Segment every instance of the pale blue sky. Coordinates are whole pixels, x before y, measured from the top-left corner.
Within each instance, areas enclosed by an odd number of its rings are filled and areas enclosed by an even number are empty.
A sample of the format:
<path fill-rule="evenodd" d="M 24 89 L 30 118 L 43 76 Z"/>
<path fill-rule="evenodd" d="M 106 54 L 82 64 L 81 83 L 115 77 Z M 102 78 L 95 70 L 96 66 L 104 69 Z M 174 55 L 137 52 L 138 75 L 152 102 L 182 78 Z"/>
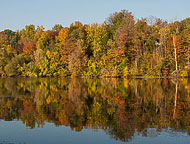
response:
<path fill-rule="evenodd" d="M 101 23 L 111 14 L 117 11 L 117 12 L 123 9 L 126 9 L 132 12 L 135 18 L 139 18 L 153 16 L 168 20 L 175 20 L 176 18 L 179 20 L 190 17 L 190 0 L 0 0 L 0 31 L 7 29 L 18 30 L 22 29 L 26 25 L 30 24 L 39 25 L 44 25 L 45 29 L 50 29 L 56 24 L 61 24 L 64 26 L 69 26 L 72 22 L 76 21 L 80 21 L 83 23 L 87 24 L 96 22 Z"/>

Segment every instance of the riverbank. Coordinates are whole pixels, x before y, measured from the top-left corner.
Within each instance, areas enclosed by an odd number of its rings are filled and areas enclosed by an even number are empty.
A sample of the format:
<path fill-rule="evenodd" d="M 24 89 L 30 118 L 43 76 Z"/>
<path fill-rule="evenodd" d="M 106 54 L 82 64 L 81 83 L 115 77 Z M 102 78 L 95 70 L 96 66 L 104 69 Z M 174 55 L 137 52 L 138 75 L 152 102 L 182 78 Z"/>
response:
<path fill-rule="evenodd" d="M 106 78 L 119 78 L 134 79 L 177 79 L 175 78 L 179 79 L 188 78 L 189 80 L 190 76 L 45 76 L 41 77 L 29 76 L 1 76 L 0 78 L 99 78 L 97 79 Z"/>

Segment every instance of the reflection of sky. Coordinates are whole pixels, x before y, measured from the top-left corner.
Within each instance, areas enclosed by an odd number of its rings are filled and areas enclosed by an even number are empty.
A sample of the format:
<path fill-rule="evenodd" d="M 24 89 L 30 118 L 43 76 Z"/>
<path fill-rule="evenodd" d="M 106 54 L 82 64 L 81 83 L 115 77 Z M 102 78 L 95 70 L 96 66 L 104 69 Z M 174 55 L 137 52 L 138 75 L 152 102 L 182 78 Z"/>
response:
<path fill-rule="evenodd" d="M 51 123 L 46 123 L 44 127 L 44 128 L 27 129 L 23 123 L 19 121 L 9 121 L 11 122 L 0 121 L 0 143 L 6 144 L 7 143 L 22 144 L 26 143 L 27 144 L 53 144 L 53 143 L 57 144 L 61 143 L 66 144 L 111 144 L 124 143 L 110 138 L 110 136 L 100 130 L 97 132 L 90 130 L 84 129 L 80 132 L 71 131 L 69 127 L 62 126 L 58 127 Z M 146 137 L 136 135 L 132 141 L 128 142 L 130 144 L 180 144 L 187 143 L 190 141 L 190 137 L 185 133 L 181 132 L 172 132 L 169 128 L 168 130 L 164 130 L 158 134 L 156 134 L 156 129 L 147 129 L 150 133 L 154 133 L 153 136 L 150 135 Z"/>
<path fill-rule="evenodd" d="M 130 144 L 188 144 L 190 141 L 190 135 L 189 137 L 186 133 L 180 132 L 173 132 L 169 130 L 163 130 L 163 131 L 158 134 L 158 135 L 154 137 L 150 137 L 136 136 L 133 140 L 128 143 Z"/>
<path fill-rule="evenodd" d="M 84 129 L 80 132 L 71 131 L 69 127 L 62 126 L 56 127 L 54 124 L 50 123 L 46 123 L 44 127 L 44 128 L 27 129 L 26 126 L 19 121 L 9 121 L 11 122 L 0 121 L 0 143 L 4 143 L 4 144 L 8 143 L 21 144 L 27 143 L 25 144 L 112 144 L 123 143 L 121 142 L 113 140 L 115 139 L 110 139 L 110 136 L 100 130 L 97 132 L 90 130 Z"/>
<path fill-rule="evenodd" d="M 126 9 L 133 12 L 136 18 L 154 16 L 159 17 L 163 19 L 174 20 L 176 16 L 179 20 L 188 17 L 190 13 L 189 4 L 190 6 L 190 0 L 157 0 L 159 1 L 151 0 L 92 0 L 47 0 L 31 0 L 33 1 L 25 0 L 0 0 L 1 4 L 0 15 L 1 24 L 0 27 L 0 31 L 1 31 L 7 28 L 15 30 L 21 29 L 26 25 L 31 24 L 40 25 L 44 25 L 46 29 L 50 29 L 54 24 L 59 23 L 63 24 L 64 26 L 68 26 L 73 22 L 78 20 L 84 23 L 91 23 L 96 22 L 100 23 L 104 21 L 108 16 L 116 11 L 120 11 L 122 9 Z"/>

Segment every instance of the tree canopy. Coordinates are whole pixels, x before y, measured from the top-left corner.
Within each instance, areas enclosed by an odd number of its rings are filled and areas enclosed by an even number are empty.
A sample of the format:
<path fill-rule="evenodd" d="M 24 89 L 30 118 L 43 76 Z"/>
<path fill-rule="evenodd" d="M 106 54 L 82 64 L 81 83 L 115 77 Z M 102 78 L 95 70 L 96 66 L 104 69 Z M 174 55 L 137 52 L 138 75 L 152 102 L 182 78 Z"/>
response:
<path fill-rule="evenodd" d="M 73 23 L 68 27 L 65 27 L 60 24 L 55 24 L 52 30 L 44 30 L 43 26 L 27 25 L 22 30 L 14 31 L 7 29 L 1 32 L 0 33 L 0 76 L 74 76 L 92 76 L 115 77 L 122 77 L 145 76 L 164 77 L 175 76 L 190 77 L 190 18 L 187 18 L 181 21 L 168 22 L 159 18 L 151 17 L 149 18 L 135 19 L 132 13 L 126 10 L 121 10 L 123 11 L 113 13 L 101 24 L 96 23 L 87 25 L 77 21 Z"/>

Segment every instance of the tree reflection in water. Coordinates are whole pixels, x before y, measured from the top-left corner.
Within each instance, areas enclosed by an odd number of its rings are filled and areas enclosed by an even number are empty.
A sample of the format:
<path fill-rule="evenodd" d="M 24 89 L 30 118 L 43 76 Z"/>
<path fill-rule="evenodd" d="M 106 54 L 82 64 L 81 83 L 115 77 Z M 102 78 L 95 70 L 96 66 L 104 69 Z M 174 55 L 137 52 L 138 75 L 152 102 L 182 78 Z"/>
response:
<path fill-rule="evenodd" d="M 43 128 L 45 122 L 53 123 L 57 126 L 63 125 L 68 126 L 73 130 L 80 131 L 83 129 L 101 129 L 114 138 L 114 139 L 124 141 L 130 141 L 135 135 L 139 135 L 151 137 L 155 137 L 162 131 L 168 131 L 172 136 L 172 133 L 181 132 L 190 133 L 190 81 L 187 79 L 174 80 L 160 79 L 83 79 L 49 78 L 32 79 L 10 78 L 8 79 L 0 79 L 0 118 L 9 121 L 16 119 L 21 121 L 28 127 L 32 129 L 37 126 Z"/>

